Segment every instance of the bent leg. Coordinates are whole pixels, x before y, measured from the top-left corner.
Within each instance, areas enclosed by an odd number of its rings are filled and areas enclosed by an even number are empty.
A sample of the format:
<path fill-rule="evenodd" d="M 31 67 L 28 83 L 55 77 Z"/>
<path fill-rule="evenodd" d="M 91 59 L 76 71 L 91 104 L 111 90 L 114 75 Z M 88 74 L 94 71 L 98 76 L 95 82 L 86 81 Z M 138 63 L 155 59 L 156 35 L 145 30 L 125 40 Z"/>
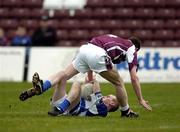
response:
<path fill-rule="evenodd" d="M 76 82 L 75 81 L 72 85 L 72 86 L 69 92 L 67 98 L 66 96 L 62 102 L 62 99 L 59 99 L 59 101 L 56 101 L 60 103 L 56 104 L 56 107 L 62 112 L 60 113 L 64 113 L 67 109 L 71 110 L 73 108 L 79 103 L 80 99 L 81 88 L 80 83 Z"/>
<path fill-rule="evenodd" d="M 60 71 L 50 76 L 48 79 L 51 83 L 52 86 L 54 86 L 59 83 L 59 82 L 63 80 L 67 80 L 71 78 L 75 75 L 79 73 L 73 66 L 71 63 L 68 67 L 67 65 L 67 67 L 64 71 Z"/>
<path fill-rule="evenodd" d="M 60 98 L 58 97 L 61 96 L 62 98 L 63 94 L 64 96 L 66 91 L 65 90 L 67 80 L 74 76 L 74 75 L 78 74 L 78 73 L 71 64 L 71 65 L 68 66 L 65 71 L 57 73 L 56 75 L 50 77 L 50 79 L 54 81 L 54 83 L 55 85 L 58 81 L 58 85 L 57 83 L 58 86 L 56 86 L 52 100 L 54 101 Z"/>
<path fill-rule="evenodd" d="M 115 86 L 116 90 L 116 95 L 119 102 L 122 108 L 123 107 L 128 105 L 128 100 L 127 93 L 125 88 L 124 83 L 122 79 L 118 73 L 115 69 L 111 69 L 113 70 L 104 71 L 100 73 L 99 74 L 104 78 L 110 82 Z"/>
<path fill-rule="evenodd" d="M 81 95 L 81 86 L 79 82 L 74 82 L 72 85 L 72 86 L 68 94 L 67 99 L 68 100 L 69 100 L 71 104 L 69 108 L 67 109 L 71 110 L 72 109 L 79 103 Z"/>
<path fill-rule="evenodd" d="M 76 82 L 75 81 L 72 85 L 72 86 L 69 92 L 68 96 L 62 96 L 64 97 L 60 96 L 63 94 L 60 95 L 60 92 L 59 95 L 60 98 L 55 102 L 53 104 L 52 110 L 48 112 L 49 115 L 54 116 L 60 115 L 64 113 L 67 110 L 71 111 L 70 110 L 72 109 L 79 103 L 80 99 L 81 88 L 79 87 L 81 87 L 80 83 Z M 60 89 L 62 88 L 57 86 L 57 87 L 55 88 Z"/>
<path fill-rule="evenodd" d="M 66 90 L 60 87 L 60 84 L 61 82 L 57 84 L 54 88 L 55 88 L 54 91 L 52 99 L 52 103 L 53 103 L 62 98 L 66 96 Z"/>
<path fill-rule="evenodd" d="M 52 103 L 57 102 L 59 101 L 57 100 L 61 100 L 62 102 L 63 97 L 65 100 L 66 96 L 68 100 L 71 104 L 70 107 L 73 107 L 79 103 L 80 98 L 81 88 L 80 83 L 76 82 L 74 82 L 71 87 L 71 88 L 69 92 L 67 96 L 66 91 L 66 90 L 61 87 L 60 86 L 60 82 L 59 84 L 55 86 L 54 95 L 53 93 Z"/>

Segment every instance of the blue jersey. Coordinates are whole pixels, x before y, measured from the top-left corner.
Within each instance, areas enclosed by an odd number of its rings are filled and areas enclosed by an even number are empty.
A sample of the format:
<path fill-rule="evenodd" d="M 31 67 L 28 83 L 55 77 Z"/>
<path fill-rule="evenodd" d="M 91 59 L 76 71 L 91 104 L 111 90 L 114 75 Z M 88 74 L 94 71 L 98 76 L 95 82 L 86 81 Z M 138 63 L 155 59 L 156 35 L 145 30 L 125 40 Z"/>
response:
<path fill-rule="evenodd" d="M 108 112 L 107 107 L 102 101 L 102 97 L 103 97 L 101 93 L 99 91 L 98 93 L 92 94 L 91 95 L 91 99 L 90 101 L 86 100 L 83 98 L 82 97 L 78 105 L 75 106 L 72 110 L 68 112 L 70 115 L 83 116 L 99 116 L 103 117 L 107 116 Z"/>

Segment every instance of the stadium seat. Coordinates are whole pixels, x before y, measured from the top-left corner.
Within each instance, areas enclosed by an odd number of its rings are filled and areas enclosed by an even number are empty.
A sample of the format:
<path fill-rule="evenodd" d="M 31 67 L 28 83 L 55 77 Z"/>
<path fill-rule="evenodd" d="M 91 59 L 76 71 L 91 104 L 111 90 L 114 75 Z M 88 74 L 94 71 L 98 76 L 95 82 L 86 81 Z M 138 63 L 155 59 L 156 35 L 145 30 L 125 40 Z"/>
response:
<path fill-rule="evenodd" d="M 128 38 L 131 36 L 132 36 L 132 34 L 130 30 L 114 30 L 113 29 L 112 34 L 119 36 L 119 37 Z"/>
<path fill-rule="evenodd" d="M 68 40 L 69 34 L 70 33 L 66 30 L 58 30 L 57 33 L 58 40 Z"/>
<path fill-rule="evenodd" d="M 75 19 L 65 19 L 63 20 L 59 20 L 58 23 L 58 28 L 61 29 L 78 29 L 79 27 L 80 25 L 81 27 L 79 20 Z"/>
<path fill-rule="evenodd" d="M 70 17 L 69 12 L 69 10 L 63 9 L 61 10 L 55 10 L 54 14 L 54 18 L 58 19 L 62 19 L 69 18 Z"/>
<path fill-rule="evenodd" d="M 174 34 L 174 36 L 176 40 L 180 40 L 180 30 L 176 30 Z"/>
<path fill-rule="evenodd" d="M 164 28 L 164 21 L 160 19 L 152 19 L 150 20 L 146 20 L 144 23 L 144 28 L 149 29 L 160 29 Z"/>
<path fill-rule="evenodd" d="M 112 17 L 114 13 L 112 9 L 110 8 L 95 8 L 93 12 L 93 17 L 98 18 L 107 18 L 105 19 L 110 18 Z"/>
<path fill-rule="evenodd" d="M 108 30 L 102 30 L 98 29 L 100 30 L 92 30 L 90 33 L 89 39 L 90 38 L 101 35 L 107 34 L 111 34 L 112 33 Z"/>
<path fill-rule="evenodd" d="M 134 10 L 131 8 L 117 8 L 116 10 L 115 8 L 114 15 L 115 19 L 116 17 L 119 18 L 130 18 L 134 16 Z"/>
<path fill-rule="evenodd" d="M 104 2 L 103 0 L 87 0 L 87 4 L 86 7 L 96 8 L 97 7 L 102 7 Z"/>
<path fill-rule="evenodd" d="M 158 8 L 155 14 L 155 17 L 158 18 L 175 18 L 175 9 L 170 8 L 172 9 L 164 8 L 160 8 L 159 10 Z"/>
<path fill-rule="evenodd" d="M 156 30 L 154 34 L 154 39 L 163 40 L 172 40 L 174 36 L 174 34 L 172 30 L 167 30 L 164 29 L 160 30 Z"/>
<path fill-rule="evenodd" d="M 144 5 L 144 0 L 124 0 L 124 6 L 132 7 L 132 8 L 136 7 L 140 7 Z"/>
<path fill-rule="evenodd" d="M 108 7 L 112 8 L 123 7 L 124 5 L 124 0 L 104 0 L 103 3 L 103 7 Z M 127 0 L 125 0 L 125 1 L 126 1 Z"/>
<path fill-rule="evenodd" d="M 155 12 L 153 8 L 137 8 L 134 12 L 134 16 L 139 18 L 146 19 L 153 18 L 155 14 Z"/>
<path fill-rule="evenodd" d="M 0 8 L 0 18 L 5 18 L 9 17 L 10 12 L 8 8 Z"/>
<path fill-rule="evenodd" d="M 50 19 L 48 22 L 50 26 L 54 28 L 58 28 L 58 24 L 61 22 L 57 20 L 59 19 Z"/>
<path fill-rule="evenodd" d="M 8 16 L 12 17 L 21 18 L 23 19 L 26 18 L 30 18 L 31 16 L 31 10 L 26 8 L 14 8 L 10 11 L 10 15 Z"/>
<path fill-rule="evenodd" d="M 80 18 L 89 18 L 93 16 L 93 10 L 90 8 L 85 8 L 83 9 L 79 9 L 75 10 L 75 16 L 74 17 L 82 19 Z"/>
<path fill-rule="evenodd" d="M 60 40 L 57 44 L 56 46 L 63 46 L 67 47 L 72 46 L 76 46 L 76 42 L 74 41 L 64 40 Z"/>
<path fill-rule="evenodd" d="M 166 47 L 180 47 L 180 40 L 177 41 L 171 40 L 167 41 L 166 41 L 164 45 Z"/>
<path fill-rule="evenodd" d="M 7 29 L 14 29 L 12 30 L 16 29 L 19 23 L 18 22 L 16 19 L 1 19 L 0 23 L 0 27 Z"/>
<path fill-rule="evenodd" d="M 101 22 L 99 20 L 89 19 L 84 19 L 86 20 L 82 20 L 80 24 L 80 27 L 84 29 L 99 29 L 101 26 Z"/>
<path fill-rule="evenodd" d="M 43 0 L 26 0 L 22 2 L 23 4 L 22 3 L 23 7 L 32 8 L 36 8 L 34 7 L 41 8 L 42 8 Z"/>
<path fill-rule="evenodd" d="M 165 0 L 166 7 L 167 6 L 169 6 L 174 8 L 178 7 L 179 9 L 180 5 L 180 1 L 178 0 Z"/>
<path fill-rule="evenodd" d="M 165 5 L 165 0 L 143 0 L 143 5 L 147 7 L 164 7 Z"/>
<path fill-rule="evenodd" d="M 145 40 L 142 44 L 142 47 L 163 47 L 164 46 L 162 42 L 163 41 L 155 40 L 152 41 L 150 40 L 146 41 Z"/>
<path fill-rule="evenodd" d="M 3 0 L 1 4 L 3 5 L 1 6 L 8 7 L 12 7 L 10 8 L 14 7 L 12 8 L 16 7 L 19 7 L 23 5 L 21 4 L 25 1 L 19 0 Z"/>
<path fill-rule="evenodd" d="M 153 39 L 153 32 L 150 30 L 135 30 L 133 33 L 133 35 L 138 37 L 142 40 L 149 40 Z"/>
<path fill-rule="evenodd" d="M 28 29 L 34 30 L 39 26 L 39 22 L 37 20 L 27 19 L 23 19 L 18 23 L 21 25 L 27 28 Z"/>
<path fill-rule="evenodd" d="M 123 24 L 124 23 L 120 20 L 110 19 L 108 19 L 101 22 L 101 27 L 104 29 L 112 30 L 115 29 L 121 29 Z"/>
<path fill-rule="evenodd" d="M 40 20 L 42 16 L 48 16 L 49 14 L 48 10 L 43 9 L 39 8 L 35 8 L 31 9 L 31 16 L 32 18 L 36 18 Z"/>
<path fill-rule="evenodd" d="M 122 28 L 131 29 L 139 29 L 143 28 L 143 21 L 142 20 L 138 20 L 131 19 L 127 20 L 124 20 L 123 23 Z"/>
<path fill-rule="evenodd" d="M 71 30 L 69 33 L 69 39 L 71 40 L 75 40 L 88 39 L 89 34 L 87 30 Z"/>
<path fill-rule="evenodd" d="M 176 18 L 180 18 L 180 9 L 178 7 L 175 13 L 177 14 L 175 14 Z"/>
<path fill-rule="evenodd" d="M 171 29 L 176 29 L 180 28 L 180 19 L 168 19 L 165 23 L 165 27 Z"/>

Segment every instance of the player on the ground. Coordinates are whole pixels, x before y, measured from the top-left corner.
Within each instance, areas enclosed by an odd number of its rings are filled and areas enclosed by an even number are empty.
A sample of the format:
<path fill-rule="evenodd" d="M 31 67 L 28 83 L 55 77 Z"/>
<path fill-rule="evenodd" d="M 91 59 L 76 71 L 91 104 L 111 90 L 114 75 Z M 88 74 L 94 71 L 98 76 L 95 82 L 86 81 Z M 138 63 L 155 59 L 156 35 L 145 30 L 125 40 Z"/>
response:
<path fill-rule="evenodd" d="M 22 101 L 28 98 L 31 92 L 37 95 L 41 94 L 50 88 L 60 83 L 60 87 L 65 89 L 66 81 L 74 76 L 80 72 L 85 73 L 91 70 L 97 73 L 104 78 L 113 84 L 116 89 L 116 96 L 119 102 L 121 110 L 121 115 L 128 117 L 138 117 L 138 114 L 131 110 L 128 103 L 128 99 L 124 83 L 117 71 L 113 66 L 113 64 L 117 64 L 123 61 L 127 61 L 128 62 L 132 85 L 134 89 L 137 96 L 139 102 L 144 108 L 148 110 L 153 110 L 148 103 L 143 97 L 141 91 L 140 83 L 137 74 L 138 65 L 137 58 L 137 53 L 140 48 L 141 43 L 138 38 L 123 39 L 114 35 L 104 35 L 97 37 L 93 38 L 90 42 L 86 44 L 81 46 L 79 52 L 76 57 L 70 65 L 66 67 L 65 71 L 61 71 L 51 76 L 45 81 L 40 80 L 39 76 L 36 72 L 33 77 L 33 89 L 23 92 L 20 97 Z M 63 100 L 63 109 L 67 109 L 69 107 L 71 100 Z"/>
<path fill-rule="evenodd" d="M 82 84 L 77 81 L 74 82 L 67 96 L 65 89 L 61 89 L 63 88 L 58 85 L 55 88 L 54 96 L 56 96 L 56 100 L 52 100 L 51 104 L 52 106 L 52 110 L 47 113 L 52 116 L 65 115 L 87 116 L 97 116 L 106 117 L 108 113 L 108 112 L 112 112 L 116 111 L 119 107 L 119 104 L 117 99 L 116 96 L 112 95 L 102 96 L 99 83 L 94 79 L 90 81 L 89 79 L 86 79 L 85 84 Z M 81 86 L 86 84 L 88 83 L 92 83 L 91 87 L 94 93 L 90 94 L 90 98 L 87 100 L 85 98 L 81 97 L 81 89 L 82 91 Z M 70 105 L 68 108 L 61 113 L 58 111 L 60 110 L 64 107 L 62 107 L 64 99 L 71 100 Z"/>

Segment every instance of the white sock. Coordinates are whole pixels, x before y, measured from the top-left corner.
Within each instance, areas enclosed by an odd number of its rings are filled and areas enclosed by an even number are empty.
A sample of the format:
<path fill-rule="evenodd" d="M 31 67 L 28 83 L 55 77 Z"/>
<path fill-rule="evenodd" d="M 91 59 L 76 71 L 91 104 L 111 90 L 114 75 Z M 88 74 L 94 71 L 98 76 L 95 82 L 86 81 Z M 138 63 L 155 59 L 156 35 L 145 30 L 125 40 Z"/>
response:
<path fill-rule="evenodd" d="M 129 109 L 129 105 L 127 104 L 126 106 L 120 107 L 121 111 L 125 111 Z"/>

